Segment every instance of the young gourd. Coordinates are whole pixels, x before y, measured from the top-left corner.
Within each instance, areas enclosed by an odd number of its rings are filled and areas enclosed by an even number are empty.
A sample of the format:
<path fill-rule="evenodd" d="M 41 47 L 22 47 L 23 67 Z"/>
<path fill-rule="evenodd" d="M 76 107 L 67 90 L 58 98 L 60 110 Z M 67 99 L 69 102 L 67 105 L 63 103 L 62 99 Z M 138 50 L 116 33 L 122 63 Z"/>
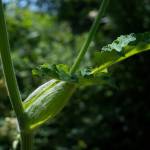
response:
<path fill-rule="evenodd" d="M 39 126 L 49 119 L 53 119 L 63 108 L 65 106 L 69 99 L 72 95 L 76 88 L 76 84 L 72 83 L 69 83 L 65 81 L 61 81 L 53 79 L 54 80 L 51 80 L 42 85 L 30 94 L 23 104 L 26 115 L 27 114 L 29 121 L 29 128 L 32 129 L 33 129 Z"/>

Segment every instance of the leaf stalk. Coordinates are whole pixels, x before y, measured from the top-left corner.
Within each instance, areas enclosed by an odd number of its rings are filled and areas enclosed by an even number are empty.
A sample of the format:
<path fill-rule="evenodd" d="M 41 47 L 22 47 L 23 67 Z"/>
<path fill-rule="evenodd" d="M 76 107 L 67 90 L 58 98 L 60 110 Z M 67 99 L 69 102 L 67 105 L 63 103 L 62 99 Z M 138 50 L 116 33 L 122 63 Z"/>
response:
<path fill-rule="evenodd" d="M 87 39 L 83 45 L 80 51 L 79 52 L 79 53 L 74 63 L 71 68 L 70 73 L 72 74 L 78 69 L 80 64 L 82 60 L 90 45 L 90 44 L 94 37 L 99 26 L 99 23 L 105 12 L 107 7 L 108 7 L 109 1 L 110 0 L 102 0 L 102 2 L 98 12 L 98 14 L 89 32 Z"/>

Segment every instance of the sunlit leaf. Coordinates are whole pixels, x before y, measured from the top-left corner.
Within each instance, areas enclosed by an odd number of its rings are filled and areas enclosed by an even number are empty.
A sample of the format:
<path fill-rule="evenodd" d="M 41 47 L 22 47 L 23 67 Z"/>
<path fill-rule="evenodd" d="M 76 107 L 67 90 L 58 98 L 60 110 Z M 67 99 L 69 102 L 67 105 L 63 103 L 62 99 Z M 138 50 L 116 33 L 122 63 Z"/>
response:
<path fill-rule="evenodd" d="M 116 39 L 112 44 L 108 44 L 107 46 L 103 47 L 101 52 L 97 52 L 96 55 L 96 56 L 99 60 L 98 63 L 99 67 L 93 69 L 92 73 L 95 74 L 101 73 L 102 71 L 106 69 L 112 65 L 136 54 L 146 51 L 150 50 L 150 34 L 149 32 L 145 32 L 147 33 L 137 34 L 123 35 Z"/>

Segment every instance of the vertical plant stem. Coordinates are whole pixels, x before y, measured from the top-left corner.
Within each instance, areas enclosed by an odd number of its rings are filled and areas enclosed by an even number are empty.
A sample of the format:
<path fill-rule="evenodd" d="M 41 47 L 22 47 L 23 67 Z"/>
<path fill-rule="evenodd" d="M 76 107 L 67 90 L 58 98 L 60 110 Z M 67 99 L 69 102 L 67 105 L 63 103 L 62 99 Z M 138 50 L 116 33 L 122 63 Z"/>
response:
<path fill-rule="evenodd" d="M 20 94 L 18 87 L 14 70 L 13 65 L 11 59 L 10 53 L 10 49 L 8 37 L 4 15 L 2 3 L 2 1 L 0 0 L 0 49 L 1 57 L 3 68 L 4 75 L 7 86 L 7 87 L 9 94 L 10 99 L 13 107 L 18 118 L 20 119 L 23 114 L 23 109 L 22 102 Z"/>
<path fill-rule="evenodd" d="M 32 150 L 33 148 L 33 137 L 34 139 L 33 134 L 32 132 L 23 132 L 22 130 L 21 135 L 21 150 Z"/>
<path fill-rule="evenodd" d="M 78 68 L 80 64 L 80 63 L 88 49 L 89 46 L 95 35 L 99 25 L 100 20 L 104 14 L 109 2 L 109 0 L 103 0 L 99 10 L 98 13 L 98 14 L 91 28 L 87 39 L 83 45 L 83 46 L 79 52 L 79 53 L 70 71 L 71 74 L 75 72 Z"/>
<path fill-rule="evenodd" d="M 8 36 L 4 14 L 2 2 L 2 0 L 0 0 L 0 51 L 3 68 L 4 75 L 10 99 L 11 103 L 16 114 L 21 132 L 22 142 L 22 149 L 25 150 L 31 150 L 32 148 L 32 133 L 27 132 L 29 133 L 23 132 L 21 131 L 26 131 L 28 126 L 28 122 L 26 120 L 26 115 L 25 115 L 23 107 L 20 93 L 16 79 L 16 78 L 12 61 L 11 59 L 9 42 L 8 37 Z"/>

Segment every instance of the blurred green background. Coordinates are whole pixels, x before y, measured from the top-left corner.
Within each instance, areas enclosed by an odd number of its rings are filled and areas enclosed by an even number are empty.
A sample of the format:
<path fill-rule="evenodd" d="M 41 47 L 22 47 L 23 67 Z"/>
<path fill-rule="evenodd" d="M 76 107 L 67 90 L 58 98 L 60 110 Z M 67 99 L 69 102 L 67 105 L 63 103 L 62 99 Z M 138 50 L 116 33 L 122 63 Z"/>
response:
<path fill-rule="evenodd" d="M 102 86 L 82 87 L 74 94 L 70 102 L 61 113 L 51 122 L 47 122 L 46 125 L 42 126 L 36 135 L 35 146 L 35 150 L 124 150 L 145 150 L 150 149 L 149 141 L 150 129 L 150 94 L 149 90 L 150 78 L 150 51 L 128 59 L 110 68 L 111 74 L 117 85 L 117 89 L 109 86 Z M 35 78 L 32 74 L 32 69 L 44 63 L 54 64 L 61 63 L 65 63 L 71 66 L 79 49 L 87 36 L 90 27 L 94 19 L 101 0 L 11 0 L 4 0 L 5 10 L 11 47 L 11 53 L 14 64 L 18 82 L 23 100 L 38 86 L 49 79 L 39 78 Z M 122 34 L 135 33 L 150 31 L 150 0 L 120 0 L 111 0 L 107 13 L 100 22 L 100 28 L 81 66 L 96 66 L 98 62 L 98 58 L 93 53 L 100 51 L 101 47 L 113 41 L 118 36 Z M 0 150 L 11 150 L 12 142 L 16 137 L 16 129 L 15 116 L 12 110 L 6 90 L 2 71 L 2 67 L 0 64 Z"/>

